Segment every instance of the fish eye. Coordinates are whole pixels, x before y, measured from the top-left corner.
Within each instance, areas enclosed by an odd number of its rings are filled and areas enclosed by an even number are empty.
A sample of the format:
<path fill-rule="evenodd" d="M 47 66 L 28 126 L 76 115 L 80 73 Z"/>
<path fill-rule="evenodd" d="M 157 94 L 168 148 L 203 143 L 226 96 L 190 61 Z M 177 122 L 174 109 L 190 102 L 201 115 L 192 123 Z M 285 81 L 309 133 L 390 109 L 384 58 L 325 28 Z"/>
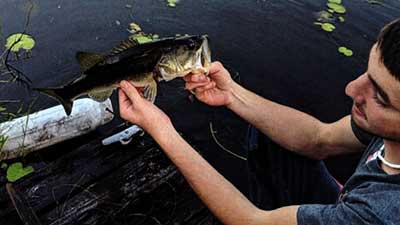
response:
<path fill-rule="evenodd" d="M 194 48 L 195 46 L 195 45 L 194 41 L 191 40 L 189 44 L 190 49 L 191 48 Z"/>

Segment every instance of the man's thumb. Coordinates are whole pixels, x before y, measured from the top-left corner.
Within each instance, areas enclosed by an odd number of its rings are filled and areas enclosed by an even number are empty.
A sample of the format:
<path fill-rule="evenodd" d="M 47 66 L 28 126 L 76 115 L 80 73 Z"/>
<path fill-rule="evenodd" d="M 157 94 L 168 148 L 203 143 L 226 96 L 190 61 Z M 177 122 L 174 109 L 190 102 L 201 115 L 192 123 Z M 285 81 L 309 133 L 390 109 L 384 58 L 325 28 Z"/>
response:
<path fill-rule="evenodd" d="M 121 81 L 120 86 L 121 88 L 130 99 L 134 100 L 138 98 L 140 98 L 140 96 L 138 92 L 134 86 L 130 83 L 126 81 Z"/>

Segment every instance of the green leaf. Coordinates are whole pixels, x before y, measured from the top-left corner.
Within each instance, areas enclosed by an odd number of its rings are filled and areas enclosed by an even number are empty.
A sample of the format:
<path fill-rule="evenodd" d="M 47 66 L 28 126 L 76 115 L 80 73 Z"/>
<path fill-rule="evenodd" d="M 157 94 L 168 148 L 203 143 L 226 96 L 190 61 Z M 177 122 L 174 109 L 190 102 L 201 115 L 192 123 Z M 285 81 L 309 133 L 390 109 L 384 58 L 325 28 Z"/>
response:
<path fill-rule="evenodd" d="M 353 51 L 352 50 L 347 48 L 347 47 L 342 46 L 338 48 L 338 51 L 343 54 L 343 55 L 348 56 L 348 57 L 353 55 Z"/>
<path fill-rule="evenodd" d="M 11 49 L 11 51 L 16 52 L 18 52 L 21 48 L 26 50 L 30 50 L 35 46 L 35 42 L 33 38 L 27 34 L 17 33 L 8 37 L 7 40 L 5 47 L 8 49 L 12 48 Z"/>
<path fill-rule="evenodd" d="M 338 51 L 342 53 L 347 50 L 347 48 L 342 46 L 338 48 Z"/>
<path fill-rule="evenodd" d="M 177 4 L 179 0 L 168 0 L 168 6 L 171 7 L 176 7 L 176 3 Z"/>
<path fill-rule="evenodd" d="M 144 35 L 138 35 L 133 38 L 140 44 L 147 43 L 147 42 L 151 42 L 153 39 Z"/>
<path fill-rule="evenodd" d="M 334 18 L 332 13 L 326 11 L 322 11 L 317 13 L 318 17 L 317 20 L 320 21 L 324 22 L 328 21 L 332 21 Z"/>
<path fill-rule="evenodd" d="M 6 108 L 2 106 L 0 106 L 0 112 L 2 112 L 6 111 Z"/>
<path fill-rule="evenodd" d="M 346 8 L 342 5 L 334 3 L 327 3 L 328 8 L 332 9 L 334 12 L 342 14 L 346 12 Z"/>
<path fill-rule="evenodd" d="M 19 163 L 14 163 L 8 167 L 7 172 L 7 179 L 9 182 L 13 182 L 33 172 L 34 171 L 33 167 L 29 166 L 27 167 L 23 167 L 22 163 L 18 162 Z"/>
<path fill-rule="evenodd" d="M 322 23 L 321 26 L 322 29 L 328 32 L 332 32 L 336 27 L 332 24 L 328 23 Z"/>
<path fill-rule="evenodd" d="M 157 34 L 153 34 L 152 37 L 153 41 L 155 39 L 159 39 L 161 37 Z"/>
<path fill-rule="evenodd" d="M 341 4 L 341 0 L 328 0 L 329 3 Z"/>
<path fill-rule="evenodd" d="M 348 49 L 343 53 L 345 56 L 349 56 L 348 57 L 353 55 L 353 51 L 349 49 Z"/>
<path fill-rule="evenodd" d="M 8 136 L 2 135 L 0 135 L 0 152 L 1 150 L 7 141 L 8 140 Z"/>
<path fill-rule="evenodd" d="M 340 22 L 344 22 L 345 21 L 344 17 L 340 16 L 338 18 Z"/>

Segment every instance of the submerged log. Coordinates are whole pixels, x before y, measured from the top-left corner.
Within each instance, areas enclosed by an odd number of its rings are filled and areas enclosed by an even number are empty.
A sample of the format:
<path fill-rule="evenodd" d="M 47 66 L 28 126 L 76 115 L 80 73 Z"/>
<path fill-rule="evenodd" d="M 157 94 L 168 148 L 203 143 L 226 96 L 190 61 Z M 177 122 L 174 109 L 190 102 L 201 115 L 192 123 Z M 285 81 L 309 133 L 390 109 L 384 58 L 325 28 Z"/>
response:
<path fill-rule="evenodd" d="M 38 217 L 41 224 L 169 224 L 173 225 L 182 224 L 220 224 L 195 195 L 180 173 L 150 137 L 144 137 L 124 147 L 119 144 L 107 146 L 101 146 L 101 139 L 97 139 L 70 152 L 59 158 L 42 169 L 35 172 L 31 175 L 13 184 L 13 187 L 19 195 L 23 195 L 28 208 Z M 0 190 L 0 224 L 30 224 L 26 221 L 22 222 L 4 186 Z"/>

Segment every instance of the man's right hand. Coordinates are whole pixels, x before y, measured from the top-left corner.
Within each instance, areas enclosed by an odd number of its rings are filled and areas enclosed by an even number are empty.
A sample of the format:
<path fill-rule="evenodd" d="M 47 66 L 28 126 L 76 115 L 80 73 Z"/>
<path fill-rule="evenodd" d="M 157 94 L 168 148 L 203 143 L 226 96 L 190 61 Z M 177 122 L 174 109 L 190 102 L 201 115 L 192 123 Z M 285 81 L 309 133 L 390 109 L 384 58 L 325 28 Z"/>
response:
<path fill-rule="evenodd" d="M 214 106 L 227 106 L 231 103 L 233 98 L 232 93 L 232 87 L 234 83 L 229 73 L 223 66 L 220 62 L 213 62 L 209 68 L 209 76 L 202 74 L 190 74 L 184 77 L 184 79 L 186 82 L 186 89 L 194 92 L 197 98 L 201 101 L 209 105 Z"/>

